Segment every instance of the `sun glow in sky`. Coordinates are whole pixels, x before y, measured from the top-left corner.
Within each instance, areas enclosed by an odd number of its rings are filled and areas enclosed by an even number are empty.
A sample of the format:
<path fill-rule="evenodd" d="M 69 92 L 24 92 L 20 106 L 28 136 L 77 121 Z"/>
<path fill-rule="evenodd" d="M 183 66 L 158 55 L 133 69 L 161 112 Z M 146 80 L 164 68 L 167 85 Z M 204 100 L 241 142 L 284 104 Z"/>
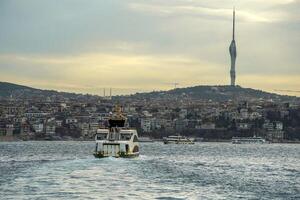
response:
<path fill-rule="evenodd" d="M 300 90 L 300 0 L 244 0 L 240 1 L 226 0 L 176 0 L 172 1 L 158 0 L 111 0 L 107 1 L 89 0 L 29 0 L 25 1 L 9 0 L 1 0 L 0 5 L 0 80 L 40 88 L 83 93 L 102 94 L 103 88 L 113 88 L 114 94 L 126 94 L 141 91 L 166 90 L 175 87 L 172 83 L 178 82 L 180 87 L 200 85 L 224 85 L 229 84 L 230 58 L 228 48 L 231 41 L 232 21 L 232 6 L 236 7 L 236 24 L 237 61 L 236 68 L 238 85 L 274 92 L 274 90 Z M 289 93 L 291 95 L 300 95 L 300 93 Z"/>

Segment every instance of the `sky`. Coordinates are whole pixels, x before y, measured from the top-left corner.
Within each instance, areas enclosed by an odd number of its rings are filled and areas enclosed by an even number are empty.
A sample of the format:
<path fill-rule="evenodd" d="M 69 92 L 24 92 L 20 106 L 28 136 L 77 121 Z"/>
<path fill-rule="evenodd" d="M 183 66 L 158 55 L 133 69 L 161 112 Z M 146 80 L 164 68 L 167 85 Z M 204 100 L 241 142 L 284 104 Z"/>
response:
<path fill-rule="evenodd" d="M 232 37 L 232 10 L 235 5 L 236 12 L 236 33 L 237 55 L 236 68 L 237 84 L 243 87 L 249 87 L 272 92 L 276 90 L 285 90 L 300 91 L 300 0 L 140 0 L 25 0 L 0 0 L 0 81 L 16 83 L 38 88 L 72 92 L 96 94 L 103 95 L 103 88 L 112 88 L 114 94 L 128 94 L 136 92 L 152 91 L 174 89 L 174 83 L 179 83 L 178 87 L 184 87 L 200 85 L 229 85 L 230 56 L 228 50 Z M 277 92 L 286 94 L 300 96 L 298 92 Z"/>

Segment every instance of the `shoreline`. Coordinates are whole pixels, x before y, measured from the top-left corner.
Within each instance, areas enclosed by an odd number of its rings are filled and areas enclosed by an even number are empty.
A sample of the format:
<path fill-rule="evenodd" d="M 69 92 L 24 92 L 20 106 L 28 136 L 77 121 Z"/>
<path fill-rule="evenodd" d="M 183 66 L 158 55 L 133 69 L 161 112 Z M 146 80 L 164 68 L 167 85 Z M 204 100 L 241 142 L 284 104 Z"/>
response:
<path fill-rule="evenodd" d="M 77 138 L 58 139 L 47 139 L 49 138 L 41 139 L 23 139 L 19 137 L 11 136 L 0 136 L 0 142 L 20 142 L 43 141 L 50 141 L 48 142 L 55 141 L 71 141 L 71 142 L 75 141 L 90 142 L 95 140 L 93 139 L 89 139 L 85 138 L 79 139 L 81 138 L 75 139 Z M 231 143 L 231 140 L 221 140 L 214 139 L 210 140 L 197 141 L 194 143 Z M 272 142 L 269 144 L 300 144 L 300 141 L 297 141 L 285 140 L 281 142 Z M 142 143 L 148 143 L 161 142 L 164 140 L 160 139 L 154 139 L 153 142 L 139 142 Z"/>

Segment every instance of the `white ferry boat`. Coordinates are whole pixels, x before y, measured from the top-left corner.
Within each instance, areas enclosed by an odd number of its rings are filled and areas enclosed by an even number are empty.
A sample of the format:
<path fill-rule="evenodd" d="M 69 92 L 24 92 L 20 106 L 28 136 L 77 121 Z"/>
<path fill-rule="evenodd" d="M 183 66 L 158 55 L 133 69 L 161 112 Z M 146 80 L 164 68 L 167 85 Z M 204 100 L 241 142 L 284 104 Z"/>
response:
<path fill-rule="evenodd" d="M 116 106 L 114 112 L 108 121 L 109 123 L 109 128 L 98 129 L 95 138 L 96 144 L 94 156 L 97 158 L 112 157 L 134 157 L 139 156 L 139 148 L 138 135 L 135 129 L 128 128 L 124 126 L 126 121 L 126 117 L 121 113 L 121 107 Z"/>
<path fill-rule="evenodd" d="M 232 143 L 235 144 L 250 144 L 254 143 L 258 144 L 262 144 L 266 143 L 266 140 L 264 138 L 260 137 L 259 137 L 253 136 L 255 137 L 233 137 L 232 139 Z"/>
<path fill-rule="evenodd" d="M 186 137 L 185 136 L 181 136 L 177 135 L 179 136 L 172 136 L 164 137 L 163 140 L 164 144 L 194 144 L 194 140 Z"/>

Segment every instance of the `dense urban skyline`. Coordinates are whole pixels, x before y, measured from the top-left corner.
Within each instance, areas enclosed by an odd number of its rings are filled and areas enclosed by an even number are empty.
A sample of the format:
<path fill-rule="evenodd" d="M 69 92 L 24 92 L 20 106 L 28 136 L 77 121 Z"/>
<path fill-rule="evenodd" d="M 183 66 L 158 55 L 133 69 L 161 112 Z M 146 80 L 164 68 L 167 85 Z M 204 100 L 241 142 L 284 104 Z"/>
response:
<path fill-rule="evenodd" d="M 173 83 L 178 82 L 180 87 L 196 85 L 227 85 L 230 81 L 228 74 L 230 67 L 230 58 L 228 54 L 228 44 L 231 40 L 232 28 L 232 7 L 236 7 L 237 24 L 236 36 L 239 52 L 236 84 L 246 87 L 258 88 L 269 91 L 280 90 L 299 90 L 300 85 L 299 50 L 300 41 L 299 34 L 299 16 L 300 0 L 272 0 L 265 2 L 254 0 L 234 1 L 230 0 L 222 1 L 213 0 L 201 1 L 184 0 L 168 1 L 159 0 L 149 1 L 75 1 L 9 1 L 3 0 L 0 4 L 0 21 L 2 28 L 0 35 L 0 80 L 41 88 L 85 93 L 102 94 L 104 88 L 113 88 L 114 93 L 130 93 L 138 91 L 164 90 L 173 88 Z M 299 93 L 287 92 L 286 94 L 299 95 Z"/>

